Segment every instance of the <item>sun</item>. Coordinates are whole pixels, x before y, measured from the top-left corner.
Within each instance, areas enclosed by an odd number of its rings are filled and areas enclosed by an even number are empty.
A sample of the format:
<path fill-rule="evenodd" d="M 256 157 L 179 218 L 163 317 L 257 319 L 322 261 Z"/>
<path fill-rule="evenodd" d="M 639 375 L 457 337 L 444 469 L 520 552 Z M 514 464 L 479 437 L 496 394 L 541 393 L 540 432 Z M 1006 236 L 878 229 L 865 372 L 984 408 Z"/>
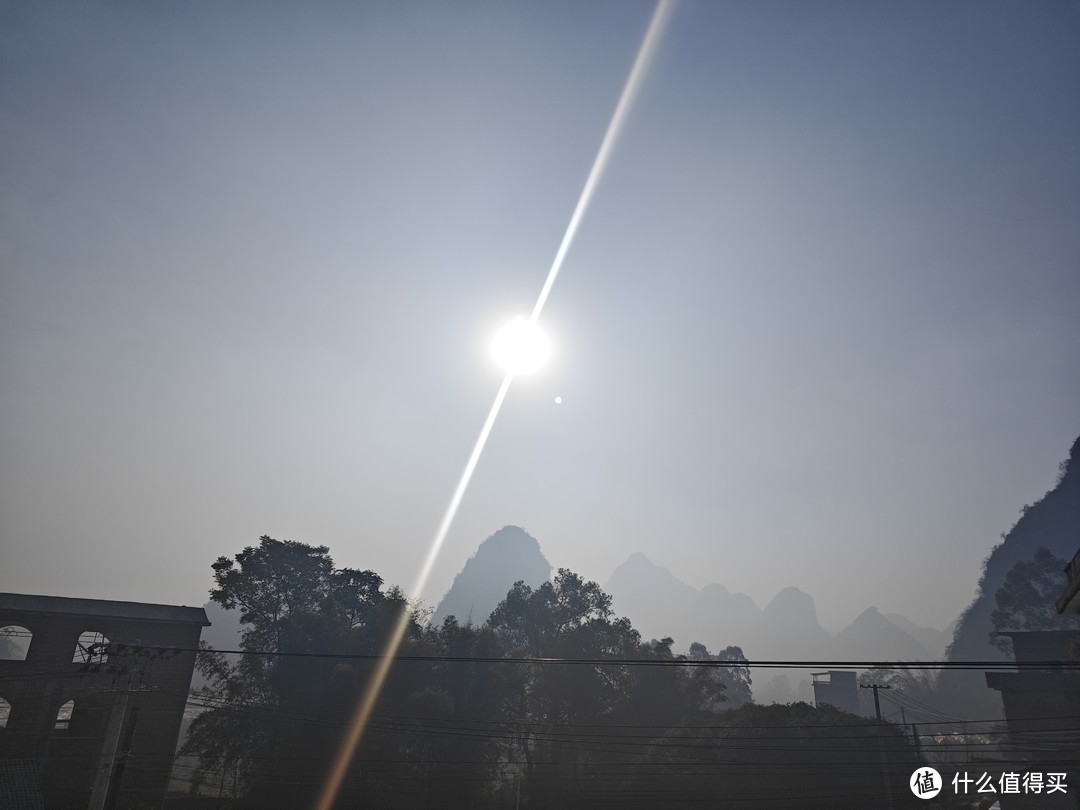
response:
<path fill-rule="evenodd" d="M 502 328 L 495 334 L 492 343 L 492 353 L 497 363 L 507 372 L 513 374 L 527 374 L 537 370 L 547 361 L 551 352 L 551 345 L 547 335 L 534 323 L 520 316 Z"/>

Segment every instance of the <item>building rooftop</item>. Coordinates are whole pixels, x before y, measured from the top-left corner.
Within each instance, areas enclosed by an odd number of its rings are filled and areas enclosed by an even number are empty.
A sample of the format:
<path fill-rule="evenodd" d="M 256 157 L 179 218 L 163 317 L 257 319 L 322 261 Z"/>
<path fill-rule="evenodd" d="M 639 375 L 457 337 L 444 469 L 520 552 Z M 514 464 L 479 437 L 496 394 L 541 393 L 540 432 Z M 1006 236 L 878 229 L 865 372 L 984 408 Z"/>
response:
<path fill-rule="evenodd" d="M 14 611 L 56 615 L 93 616 L 159 622 L 175 622 L 210 626 L 209 621 L 203 608 L 134 602 L 52 596 L 0 593 L 0 611 Z"/>

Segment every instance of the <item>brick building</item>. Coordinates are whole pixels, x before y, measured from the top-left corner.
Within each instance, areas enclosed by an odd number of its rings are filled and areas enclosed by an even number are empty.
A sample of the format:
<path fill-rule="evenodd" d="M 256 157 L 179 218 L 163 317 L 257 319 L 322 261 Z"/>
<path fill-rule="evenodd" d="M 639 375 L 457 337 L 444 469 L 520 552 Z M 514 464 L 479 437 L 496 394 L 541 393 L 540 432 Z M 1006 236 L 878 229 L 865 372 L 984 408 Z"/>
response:
<path fill-rule="evenodd" d="M 987 686 L 1000 692 L 1005 714 L 1009 757 L 1001 769 L 1018 773 L 1064 773 L 1068 791 L 1031 795 L 1002 795 L 1000 802 L 1001 810 L 1075 810 L 1080 807 L 1080 731 L 1076 722 L 1080 715 L 1080 674 L 1076 670 L 1050 666 L 1046 668 L 1025 668 L 1016 672 L 986 672 Z M 1011 639 L 1016 663 L 1032 665 L 1040 663 L 1076 660 L 1080 649 L 1080 631 L 1018 631 L 999 634 Z"/>
<path fill-rule="evenodd" d="M 0 806 L 7 808 L 93 808 L 157 808 L 164 797 L 190 684 L 201 628 L 210 624 L 202 608 L 100 600 L 0 593 Z"/>

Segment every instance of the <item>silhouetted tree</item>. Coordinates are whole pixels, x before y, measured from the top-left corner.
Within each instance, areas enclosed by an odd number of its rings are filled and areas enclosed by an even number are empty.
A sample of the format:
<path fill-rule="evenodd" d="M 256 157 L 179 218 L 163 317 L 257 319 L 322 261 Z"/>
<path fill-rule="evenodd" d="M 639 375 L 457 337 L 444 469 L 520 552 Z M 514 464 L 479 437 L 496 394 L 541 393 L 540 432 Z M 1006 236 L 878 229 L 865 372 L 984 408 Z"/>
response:
<path fill-rule="evenodd" d="M 258 546 L 245 548 L 232 559 L 221 556 L 213 565 L 215 586 L 210 598 L 227 609 L 240 608 L 242 648 L 246 654 L 234 661 L 210 649 L 200 654 L 198 666 L 208 685 L 194 692 L 196 699 L 211 707 L 192 722 L 184 752 L 200 754 L 205 764 L 220 767 L 228 763 L 243 775 L 251 801 L 262 806 L 298 806 L 306 803 L 320 782 L 371 666 L 370 662 L 307 656 L 303 653 L 376 653 L 408 602 L 399 590 L 381 591 L 382 580 L 374 572 L 335 568 L 327 547 L 261 537 Z M 409 635 L 418 636 L 419 628 L 413 624 Z M 287 779 L 280 765 L 288 761 Z"/>
<path fill-rule="evenodd" d="M 380 653 L 400 612 L 412 610 L 408 632 L 339 794 L 339 805 L 384 808 L 541 806 L 622 806 L 643 788 L 625 767 L 664 772 L 671 747 L 693 749 L 691 729 L 722 726 L 730 694 L 740 702 L 749 698 L 749 674 L 745 667 L 679 666 L 690 661 L 744 660 L 741 649 L 732 646 L 715 655 L 695 644 L 690 657 L 674 655 L 670 637 L 645 643 L 627 619 L 613 616 L 610 597 L 599 586 L 566 569 L 535 589 L 517 582 L 483 625 L 461 624 L 451 615 L 437 626 L 421 627 L 403 592 L 387 589 L 374 572 L 335 568 L 327 548 L 263 537 L 258 545 L 214 562 L 214 602 L 241 611 L 243 656 L 236 660 L 208 649 L 198 664 L 209 682 L 195 697 L 211 707 L 194 721 L 184 752 L 201 754 L 203 766 L 240 772 L 244 795 L 235 806 L 267 808 L 310 806 L 376 663 L 354 655 Z M 675 803 L 697 788 L 696 776 L 670 771 L 664 791 Z"/>
<path fill-rule="evenodd" d="M 519 666 L 508 703 L 526 723 L 519 727 L 512 756 L 522 764 L 522 794 L 534 805 L 594 806 L 608 801 L 604 793 L 612 787 L 610 770 L 632 754 L 638 754 L 652 732 L 715 720 L 717 710 L 726 699 L 724 682 L 710 668 L 589 663 Z M 645 643 L 627 619 L 613 617 L 610 598 L 597 584 L 561 568 L 553 581 L 534 589 L 517 582 L 493 613 L 488 623 L 512 656 L 585 660 L 632 659 L 670 664 L 687 658 L 673 655 L 670 637 Z"/>
<path fill-rule="evenodd" d="M 1037 548 L 1046 547 L 1056 556 L 1071 556 L 1076 551 L 1080 520 L 1080 437 L 1073 444 L 1054 487 L 1035 503 L 1022 509 L 1020 517 L 984 561 L 975 599 L 961 615 L 947 653 L 948 661 L 985 660 L 1005 655 L 993 643 L 994 626 L 992 616 L 996 603 L 996 596 L 1008 573 L 1018 562 L 1030 561 Z M 984 672 L 971 670 L 946 670 L 939 679 L 939 690 L 951 708 L 951 713 L 974 719 L 984 719 L 1001 715 L 1002 705 L 999 691 L 985 688 Z"/>
<path fill-rule="evenodd" d="M 705 670 L 724 687 L 725 708 L 735 708 L 753 702 L 751 687 L 752 682 L 748 666 L 732 666 Z M 709 652 L 705 645 L 695 642 L 690 645 L 687 657 L 693 661 L 720 661 L 735 662 L 746 661 L 745 655 L 739 646 L 730 646 L 714 655 Z M 722 708 L 717 704 L 716 709 Z"/>
<path fill-rule="evenodd" d="M 1040 547 L 1030 559 L 1017 562 L 1009 570 L 1002 585 L 995 594 L 996 607 L 991 615 L 992 627 L 991 640 L 1006 655 L 1012 656 L 1011 639 L 997 634 L 1004 631 L 1076 630 L 1077 626 L 1072 617 L 1057 614 L 1055 602 L 1066 586 L 1065 561 L 1055 557 L 1048 549 Z"/>

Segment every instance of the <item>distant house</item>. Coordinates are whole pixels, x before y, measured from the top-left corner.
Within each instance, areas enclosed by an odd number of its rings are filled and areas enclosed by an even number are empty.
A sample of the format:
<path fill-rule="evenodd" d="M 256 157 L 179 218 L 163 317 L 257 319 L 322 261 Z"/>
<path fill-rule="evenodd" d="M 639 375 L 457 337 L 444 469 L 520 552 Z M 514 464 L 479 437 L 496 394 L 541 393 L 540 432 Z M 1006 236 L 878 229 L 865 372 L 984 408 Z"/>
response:
<path fill-rule="evenodd" d="M 1030 665 L 1015 672 L 986 672 L 987 686 L 1000 692 L 1004 708 L 1007 731 L 1006 745 L 1007 753 L 1001 765 L 1003 772 L 1050 774 L 1064 773 L 1069 792 L 1044 793 L 1040 795 L 1001 795 L 1001 810 L 1035 807 L 1045 810 L 1077 808 L 1077 792 L 1080 787 L 1080 732 L 1076 723 L 1080 715 L 1080 673 L 1048 663 L 1077 659 L 1080 648 L 1080 631 L 1027 631 L 1000 633 L 1011 639 L 1016 663 Z M 1030 664 L 1048 662 L 1047 668 L 1032 668 Z"/>
<path fill-rule="evenodd" d="M 860 714 L 858 686 L 855 671 L 829 671 L 824 673 L 812 673 L 815 704 L 819 706 L 827 704 L 854 714 Z"/>
<path fill-rule="evenodd" d="M 101 600 L 0 593 L 0 808 L 66 808 L 159 807 L 164 797 L 191 679 L 201 629 L 209 624 L 203 608 Z"/>

